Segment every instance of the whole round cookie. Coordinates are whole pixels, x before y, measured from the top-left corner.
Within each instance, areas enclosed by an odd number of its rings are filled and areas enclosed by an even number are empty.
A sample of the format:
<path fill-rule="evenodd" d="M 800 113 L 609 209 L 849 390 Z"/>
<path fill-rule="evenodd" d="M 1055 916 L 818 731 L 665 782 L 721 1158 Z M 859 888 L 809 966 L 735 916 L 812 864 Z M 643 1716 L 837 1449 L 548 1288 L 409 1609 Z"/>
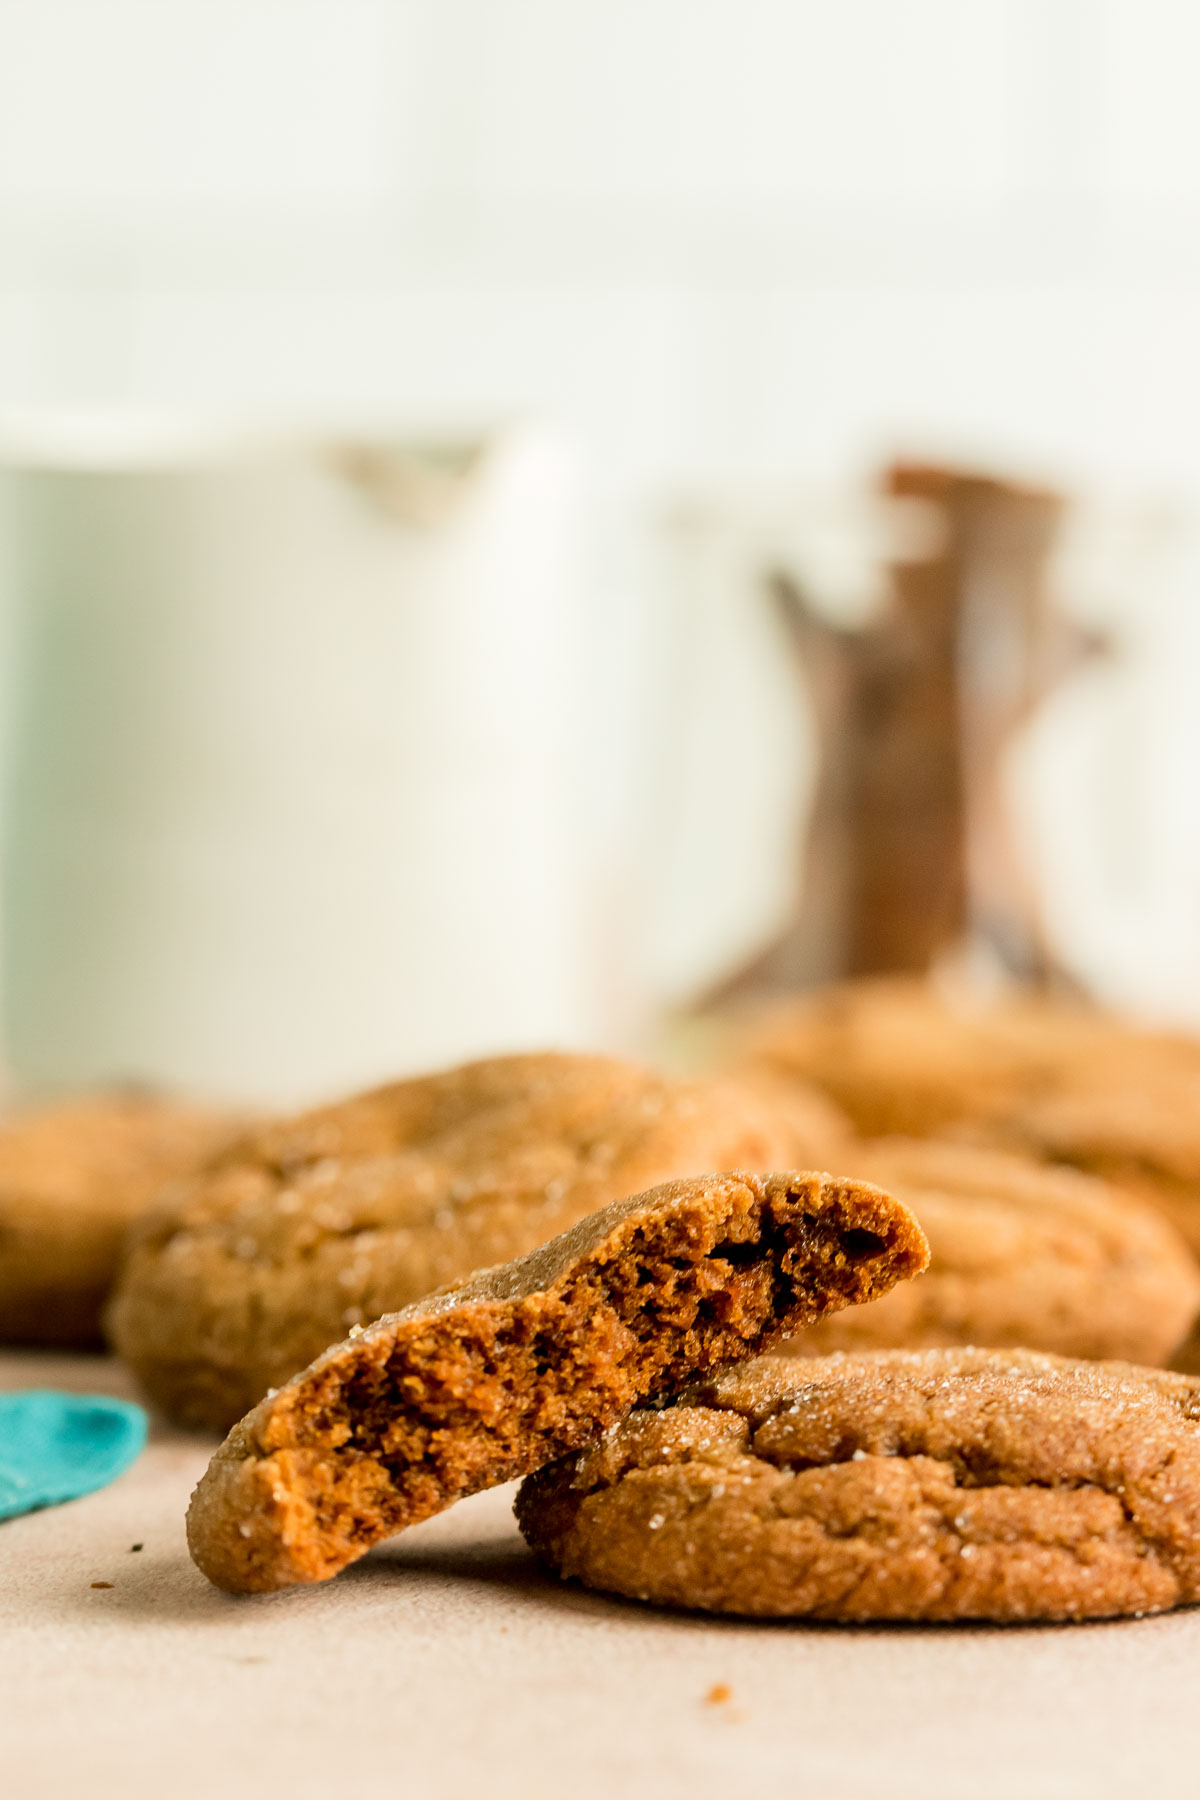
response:
<path fill-rule="evenodd" d="M 592 1587 L 659 1604 L 738 1614 L 848 1621 L 1071 1620 L 1160 1611 L 1200 1599 L 1200 1381 L 1187 1375 L 1010 1350 L 961 1349 L 840 1354 L 808 1363 L 765 1357 L 699 1383 L 663 1410 L 637 1410 L 590 1447 L 534 1473 L 520 1488 L 515 1510 L 525 1538 L 551 1567 Z"/>
<path fill-rule="evenodd" d="M 817 1355 L 839 1350 L 967 1345 L 1029 1348 L 1080 1357 L 1121 1359 L 1150 1365 L 1167 1362 L 1185 1338 L 1200 1307 L 1200 1269 L 1179 1234 L 1155 1209 L 1095 1178 L 1014 1155 L 927 1140 L 887 1139 L 864 1143 L 846 1156 L 845 1166 L 903 1200 L 917 1216 L 931 1245 L 931 1266 L 920 1279 L 897 1288 L 876 1302 L 829 1317 L 781 1349 L 794 1354 Z"/>
<path fill-rule="evenodd" d="M 101 1311 L 115 1277 L 121 1244 L 129 1225 L 157 1199 L 166 1185 L 195 1172 L 229 1140 L 236 1128 L 228 1116 L 135 1094 L 97 1094 L 17 1114 L 0 1122 L 0 1343 L 43 1347 L 92 1348 L 101 1345 Z"/>
<path fill-rule="evenodd" d="M 114 1342 L 154 1400 L 177 1420 L 222 1429 L 352 1327 L 403 1307 L 447 1282 L 527 1252 L 611 1201 L 675 1177 L 721 1169 L 789 1167 L 826 1160 L 805 1155 L 797 1118 L 728 1083 L 675 1081 L 620 1060 L 545 1053 L 493 1059 L 394 1085 L 266 1127 L 248 1137 L 169 1207 L 145 1222 L 132 1241 L 107 1322 Z"/>

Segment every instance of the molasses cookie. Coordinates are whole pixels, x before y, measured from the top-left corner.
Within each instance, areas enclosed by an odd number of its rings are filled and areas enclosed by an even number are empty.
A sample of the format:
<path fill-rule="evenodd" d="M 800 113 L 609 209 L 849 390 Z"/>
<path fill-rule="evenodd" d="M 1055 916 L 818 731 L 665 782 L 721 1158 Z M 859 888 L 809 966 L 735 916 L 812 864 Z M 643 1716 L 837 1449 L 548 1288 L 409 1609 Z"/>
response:
<path fill-rule="evenodd" d="M 951 999 L 931 982 L 901 977 L 854 981 L 819 989 L 774 1010 L 745 1034 L 738 1067 L 813 1084 L 830 1094 L 864 1136 L 929 1136 L 956 1122 L 1001 1117 L 1024 1101 L 1034 1101 L 1059 1084 L 1065 1073 L 1110 1057 L 1137 1034 L 1094 1008 L 1025 991 L 992 1000 Z"/>
<path fill-rule="evenodd" d="M 808 1356 L 841 1350 L 969 1345 L 1018 1347 L 1149 1364 L 1166 1363 L 1184 1339 L 1200 1306 L 1200 1271 L 1181 1237 L 1155 1209 L 1094 1178 L 1013 1155 L 926 1140 L 891 1139 L 862 1144 L 846 1157 L 845 1166 L 891 1192 L 913 1210 L 930 1242 L 931 1266 L 919 1281 L 904 1284 L 870 1305 L 829 1317 L 781 1349 Z"/>
<path fill-rule="evenodd" d="M 166 1185 L 193 1174 L 232 1137 L 235 1127 L 227 1117 L 139 1095 L 89 1095 L 0 1120 L 0 1343 L 63 1348 L 99 1348 L 101 1311 L 116 1273 L 121 1241 L 129 1225 L 157 1199 Z"/>
<path fill-rule="evenodd" d="M 180 1422 L 223 1429 L 352 1327 L 399 1309 L 442 1285 L 526 1252 L 610 1202 L 675 1177 L 722 1169 L 808 1166 L 829 1160 L 810 1140 L 828 1132 L 828 1103 L 800 1092 L 778 1105 L 724 1082 L 681 1083 L 624 1062 L 597 1056 L 542 1054 L 494 1059 L 399 1083 L 265 1127 L 251 1135 L 134 1234 L 108 1321 L 113 1341 L 155 1402 Z"/>
<path fill-rule="evenodd" d="M 1200 1258 L 1200 1046 L 1181 1038 L 1167 1039 L 1129 1033 L 1129 1041 L 1117 1054 L 1063 1072 L 1046 1090 L 975 1124 L 965 1120 L 956 1127 L 957 1136 L 1017 1149 L 1090 1172 L 1144 1199 L 1167 1216 Z"/>
<path fill-rule="evenodd" d="M 676 1182 L 609 1206 L 531 1254 L 373 1324 L 325 1354 L 254 1408 L 221 1447 L 193 1496 L 187 1528 L 193 1558 L 214 1583 L 231 1592 L 258 1592 L 327 1579 L 378 1542 L 471 1493 L 524 1474 L 592 1439 L 650 1395 L 669 1394 L 695 1374 L 755 1353 L 829 1309 L 868 1300 L 925 1265 L 926 1243 L 908 1212 L 879 1189 L 825 1175 L 728 1175 Z"/>
<path fill-rule="evenodd" d="M 515 1509 L 526 1539 L 551 1567 L 592 1587 L 654 1603 L 726 1613 L 833 1620 L 1072 1620 L 1159 1611 L 1200 1598 L 1200 1380 L 1125 1364 L 1084 1362 L 1020 1351 L 958 1349 L 841 1354 L 802 1364 L 769 1357 L 701 1381 L 664 1410 L 637 1410 L 593 1445 L 532 1475 L 520 1490 Z"/>
<path fill-rule="evenodd" d="M 882 978 L 823 989 L 780 1011 L 747 1035 L 738 1067 L 748 1080 L 757 1070 L 825 1088 L 864 1135 L 948 1136 L 1072 1165 L 1136 1192 L 1168 1216 L 1200 1257 L 1200 1041 L 1182 1034 L 1143 1030 L 1097 1009 L 1028 992 L 989 1001 L 951 1000 L 929 982 Z"/>

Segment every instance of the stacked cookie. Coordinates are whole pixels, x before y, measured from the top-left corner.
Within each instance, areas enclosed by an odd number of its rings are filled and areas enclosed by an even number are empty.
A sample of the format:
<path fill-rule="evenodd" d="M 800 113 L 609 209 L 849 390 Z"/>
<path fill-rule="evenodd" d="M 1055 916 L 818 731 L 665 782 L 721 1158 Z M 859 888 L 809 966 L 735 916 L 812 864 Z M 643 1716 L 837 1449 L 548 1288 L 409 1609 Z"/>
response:
<path fill-rule="evenodd" d="M 1076 1619 L 1155 1610 L 1200 1598 L 1200 1380 L 1115 1362 L 1088 1362 L 1017 1350 L 838 1353 L 815 1360 L 753 1357 L 787 1334 L 842 1308 L 878 1306 L 928 1260 L 919 1226 L 900 1202 L 865 1184 L 821 1176 L 724 1176 L 677 1182 L 606 1209 L 538 1251 L 380 1321 L 325 1352 L 234 1427 L 194 1495 L 187 1525 L 194 1559 L 215 1584 L 239 1594 L 327 1580 L 378 1542 L 469 1494 L 523 1473 L 517 1516 L 530 1545 L 559 1573 L 643 1601 L 754 1615 L 838 1619 Z"/>
<path fill-rule="evenodd" d="M 948 994 L 913 978 L 889 978 L 834 985 L 779 1008 L 746 1033 L 731 1064 L 741 1079 L 772 1092 L 816 1086 L 837 1102 L 864 1139 L 892 1133 L 991 1147 L 1043 1165 L 1080 1170 L 1107 1183 L 1111 1190 L 1160 1214 L 1200 1260 L 1200 1039 L 1141 1029 L 1077 1001 L 1021 992 L 990 999 Z M 1190 1337 L 1169 1358 L 1179 1368 L 1200 1368 L 1200 1337 Z M 1063 1345 L 1029 1338 L 1038 1347 L 1057 1349 Z"/>
<path fill-rule="evenodd" d="M 816 996 L 755 1032 L 725 1077 L 685 1082 L 608 1058 L 553 1055 L 495 1058 L 235 1132 L 223 1120 L 170 1167 L 167 1192 L 127 1182 L 114 1238 L 132 1216 L 106 1318 L 112 1339 L 154 1400 L 177 1421 L 232 1430 L 193 1499 L 188 1535 L 200 1567 L 231 1592 L 325 1580 L 383 1538 L 484 1487 L 525 1475 L 517 1515 L 530 1544 L 561 1573 L 638 1598 L 724 1611 L 833 1618 L 1071 1618 L 1156 1609 L 1200 1596 L 1200 1381 L 1152 1369 L 1176 1353 L 1200 1305 L 1200 1271 L 1177 1225 L 1187 1219 L 1183 1155 L 1134 1147 L 1132 1092 L 1160 1102 L 1166 1067 L 1183 1083 L 1190 1046 L 1129 1031 L 1082 1009 L 1025 1000 L 984 1014 L 951 1009 L 914 983 L 875 983 Z M 1067 1156 L 1047 1121 L 1102 1093 L 1123 1094 L 1101 1155 L 1099 1126 Z M 15 1290 L 0 1236 L 0 1298 Z M 67 1243 L 70 1206 L 48 1228 Z M 768 1173 L 830 1166 L 851 1175 Z"/>
<path fill-rule="evenodd" d="M 613 1428 L 638 1404 L 676 1391 L 698 1373 L 742 1361 L 830 1309 L 876 1298 L 928 1260 L 923 1236 L 906 1208 L 871 1186 L 818 1175 L 726 1175 L 677 1181 L 604 1208 L 537 1251 L 379 1321 L 331 1348 L 257 1406 L 229 1435 L 194 1494 L 187 1527 L 193 1555 L 210 1579 L 232 1592 L 257 1592 L 329 1578 L 379 1541 L 466 1495 L 545 1466 Z"/>
<path fill-rule="evenodd" d="M 1144 1198 L 1165 1214 L 1200 1255 L 1200 1041 L 1177 1034 L 1146 1031 L 1079 1003 L 1026 993 L 989 1000 L 950 996 L 914 979 L 879 979 L 824 988 L 774 1013 L 748 1033 L 734 1064 L 745 1080 L 822 1089 L 836 1101 L 861 1135 L 947 1136 L 1016 1151 L 1092 1173 Z"/>
<path fill-rule="evenodd" d="M 1178 1351 L 1200 1306 L 1200 1267 L 1171 1223 L 1151 1208 L 1108 1184 L 1070 1169 L 1039 1165 L 1022 1156 L 939 1142 L 891 1137 L 856 1145 L 848 1166 L 901 1198 L 919 1218 L 931 1248 L 931 1266 L 921 1282 L 905 1284 L 876 1303 L 835 1316 L 782 1347 L 787 1352 L 816 1356 L 838 1350 L 949 1347 L 967 1345 L 1035 1349 L 1080 1357 L 1163 1365 Z"/>

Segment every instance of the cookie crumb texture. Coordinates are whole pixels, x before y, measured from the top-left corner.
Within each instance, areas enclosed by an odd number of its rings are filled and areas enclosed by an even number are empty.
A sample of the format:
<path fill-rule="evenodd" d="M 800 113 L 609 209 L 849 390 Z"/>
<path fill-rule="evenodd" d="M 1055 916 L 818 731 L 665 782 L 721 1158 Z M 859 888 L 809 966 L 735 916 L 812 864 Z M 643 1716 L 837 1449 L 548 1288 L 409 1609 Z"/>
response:
<path fill-rule="evenodd" d="M 531 1254 L 382 1320 L 327 1352 L 242 1420 L 219 1450 L 193 1496 L 187 1524 L 192 1556 L 215 1584 L 231 1592 L 265 1591 L 329 1578 L 380 1541 L 471 1493 L 527 1473 L 596 1436 L 647 1396 L 672 1392 L 698 1373 L 752 1355 L 828 1309 L 867 1300 L 925 1266 L 928 1246 L 910 1213 L 874 1186 L 815 1174 L 714 1176 L 671 1184 L 610 1206 Z"/>
<path fill-rule="evenodd" d="M 141 1226 L 130 1246 L 108 1320 L 114 1344 L 156 1404 L 178 1422 L 225 1431 L 256 1403 L 355 1326 L 399 1310 L 449 1283 L 525 1254 L 608 1204 L 666 1181 L 715 1170 L 828 1167 L 824 1141 L 836 1134 L 827 1102 L 802 1094 L 774 1104 L 726 1082 L 678 1082 L 619 1059 L 550 1053 L 493 1058 L 381 1088 L 252 1132 L 201 1179 Z"/>
<path fill-rule="evenodd" d="M 1200 1380 L 1120 1363 L 1090 1363 L 1028 1352 L 964 1350 L 839 1354 L 801 1366 L 766 1357 L 698 1384 L 665 1411 L 638 1410 L 597 1444 L 534 1475 L 520 1488 L 515 1511 L 530 1545 L 560 1574 L 633 1599 L 724 1613 L 847 1621 L 1072 1620 L 1161 1611 L 1200 1598 Z"/>

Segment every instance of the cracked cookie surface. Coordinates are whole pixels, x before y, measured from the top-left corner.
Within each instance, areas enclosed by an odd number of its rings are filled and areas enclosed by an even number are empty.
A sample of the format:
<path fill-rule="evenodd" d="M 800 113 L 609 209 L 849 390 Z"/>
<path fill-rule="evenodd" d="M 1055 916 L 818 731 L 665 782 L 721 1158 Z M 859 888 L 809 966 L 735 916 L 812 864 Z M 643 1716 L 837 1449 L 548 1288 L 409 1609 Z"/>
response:
<path fill-rule="evenodd" d="M 241 1421 L 218 1452 L 192 1498 L 187 1531 L 193 1558 L 215 1584 L 232 1592 L 257 1592 L 327 1579 L 380 1541 L 467 1495 L 522 1475 L 590 1439 L 650 1395 L 673 1392 L 697 1373 L 755 1354 L 828 1309 L 869 1299 L 925 1266 L 928 1246 L 908 1211 L 876 1187 L 819 1174 L 728 1174 L 672 1183 L 611 1205 L 536 1251 L 380 1321 L 326 1352 Z"/>
<path fill-rule="evenodd" d="M 820 1166 L 805 1139 L 825 1132 L 826 1102 L 774 1108 L 727 1082 L 678 1082 L 635 1065 L 599 1056 L 543 1054 L 497 1058 L 394 1084 L 263 1128 L 237 1144 L 213 1170 L 136 1232 L 108 1318 L 113 1341 L 155 1403 L 180 1422 L 224 1430 L 262 1397 L 351 1330 L 476 1271 L 524 1254 L 610 1202 L 669 1179 L 721 1169 Z"/>
<path fill-rule="evenodd" d="M 582 1453 L 545 1468 L 522 1484 L 515 1508 L 525 1538 L 551 1567 L 590 1586 L 644 1601 L 737 1614 L 846 1621 L 1073 1620 L 1162 1610 L 1200 1598 L 1200 1379 L 1118 1363 L 1086 1362 L 1029 1352 L 958 1349 L 837 1354 L 806 1364 L 767 1357 L 700 1382 L 662 1411 L 639 1410 Z"/>
<path fill-rule="evenodd" d="M 1048 1167 L 1024 1157 L 925 1140 L 887 1139 L 863 1143 L 845 1154 L 844 1166 L 887 1189 L 911 1207 L 930 1240 L 931 1262 L 926 1274 L 870 1304 L 825 1319 L 780 1350 L 810 1356 L 838 1350 L 966 1345 L 1039 1349 L 1073 1356 L 1164 1364 L 1184 1340 L 1200 1305 L 1200 1270 L 1182 1238 L 1158 1211 L 1119 1189 L 1073 1170 Z"/>

